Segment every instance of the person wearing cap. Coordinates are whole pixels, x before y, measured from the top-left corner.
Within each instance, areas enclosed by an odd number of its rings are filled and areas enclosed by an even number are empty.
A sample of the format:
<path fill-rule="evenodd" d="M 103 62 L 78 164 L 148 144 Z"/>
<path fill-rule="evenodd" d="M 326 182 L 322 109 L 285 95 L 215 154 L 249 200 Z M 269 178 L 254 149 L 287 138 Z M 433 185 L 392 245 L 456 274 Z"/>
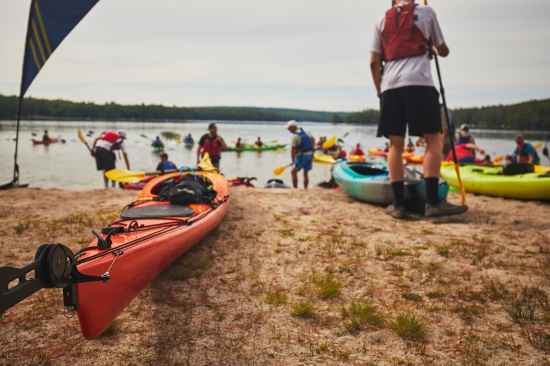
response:
<path fill-rule="evenodd" d="M 227 146 L 222 137 L 217 135 L 217 127 L 215 123 L 210 123 L 208 127 L 208 133 L 203 135 L 199 141 L 197 152 L 197 164 L 199 164 L 202 156 L 206 153 L 209 154 L 212 165 L 219 170 L 221 155 L 221 150 L 227 150 Z"/>
<path fill-rule="evenodd" d="M 457 140 L 456 145 L 465 144 L 472 143 L 470 144 L 475 144 L 475 140 L 473 136 L 470 133 L 470 128 L 468 124 L 462 124 L 460 127 L 459 133 L 457 135 Z"/>
<path fill-rule="evenodd" d="M 126 131 L 120 130 L 117 132 L 107 131 L 95 139 L 92 145 L 92 156 L 95 156 L 97 170 L 103 172 L 105 187 L 108 187 L 108 183 L 109 179 L 106 177 L 105 173 L 115 168 L 116 156 L 114 152 L 116 150 L 122 150 L 127 169 L 130 170 L 130 165 L 127 153 L 126 145 L 123 143 L 126 138 Z M 112 181 L 112 187 L 115 187 L 115 181 Z"/>
<path fill-rule="evenodd" d="M 467 211 L 467 207 L 452 205 L 439 197 L 439 172 L 442 159 L 442 132 L 439 97 L 432 78 L 430 60 L 432 52 L 444 58 L 450 53 L 445 41 L 435 12 L 431 7 L 417 4 L 412 0 L 392 0 L 392 6 L 376 24 L 371 49 L 370 67 L 377 95 L 380 99 L 380 116 L 377 136 L 390 138 L 390 145 L 388 163 L 391 184 L 394 196 L 394 204 L 387 208 L 386 213 L 397 219 L 406 219 L 403 153 L 407 128 L 410 136 L 422 136 L 427 143 L 424 164 L 427 203 L 425 214 L 428 218 L 462 213 Z"/>
<path fill-rule="evenodd" d="M 309 179 L 308 173 L 312 168 L 313 157 L 315 144 L 315 140 L 311 133 L 307 132 L 300 128 L 295 120 L 291 120 L 286 123 L 285 127 L 293 134 L 292 141 L 291 157 L 293 162 L 293 168 L 291 171 L 292 179 L 294 188 L 298 188 L 298 172 L 303 170 L 304 182 L 304 188 L 308 189 Z"/>
<path fill-rule="evenodd" d="M 522 134 L 518 134 L 514 137 L 517 147 L 512 155 L 506 155 L 506 164 L 519 163 L 529 163 L 537 165 L 541 164 L 540 163 L 540 157 L 532 144 L 526 142 L 524 136 Z"/>

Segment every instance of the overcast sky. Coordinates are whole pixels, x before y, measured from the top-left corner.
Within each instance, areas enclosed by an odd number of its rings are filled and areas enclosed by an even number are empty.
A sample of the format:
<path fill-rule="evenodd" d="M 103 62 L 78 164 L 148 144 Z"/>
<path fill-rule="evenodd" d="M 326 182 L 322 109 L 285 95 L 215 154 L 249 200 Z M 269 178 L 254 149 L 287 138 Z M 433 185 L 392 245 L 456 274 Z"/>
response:
<path fill-rule="evenodd" d="M 389 7 L 389 0 L 231 0 L 101 0 L 65 40 L 50 58 L 27 92 L 27 96 L 99 102 L 138 103 L 186 106 L 241 106 L 278 107 L 338 111 L 352 111 L 379 107 L 368 66 L 374 23 Z M 546 0 L 455 1 L 431 0 L 451 53 L 441 64 L 448 103 L 452 108 L 517 102 L 550 97 L 550 2 Z M 0 93 L 14 95 L 19 91 L 26 27 L 30 0 L 0 0 Z"/>

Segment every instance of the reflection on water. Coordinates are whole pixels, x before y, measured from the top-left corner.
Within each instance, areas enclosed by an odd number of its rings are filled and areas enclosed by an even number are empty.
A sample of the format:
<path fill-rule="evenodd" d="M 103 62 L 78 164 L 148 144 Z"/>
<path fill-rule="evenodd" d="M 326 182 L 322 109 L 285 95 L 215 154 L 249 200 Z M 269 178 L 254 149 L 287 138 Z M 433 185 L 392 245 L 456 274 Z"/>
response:
<path fill-rule="evenodd" d="M 20 168 L 21 183 L 29 183 L 33 187 L 71 189 L 79 190 L 103 187 L 101 174 L 95 170 L 95 162 L 85 145 L 78 140 L 77 127 L 84 132 L 93 131 L 93 137 L 86 137 L 90 146 L 94 137 L 103 131 L 125 129 L 128 133 L 127 147 L 132 171 L 152 171 L 158 163 L 158 155 L 151 152 L 150 141 L 139 135 L 143 134 L 152 139 L 162 131 L 171 131 L 183 134 L 191 133 L 196 141 L 205 133 L 208 122 L 166 123 L 96 122 L 51 122 L 25 121 L 21 124 L 18 160 Z M 239 176 L 255 176 L 262 184 L 274 177 L 272 172 L 277 167 L 291 163 L 288 147 L 286 151 L 246 152 L 239 153 L 223 152 L 221 163 L 222 172 L 228 177 Z M 284 127 L 284 123 L 266 123 L 218 122 L 218 133 L 230 144 L 239 137 L 251 144 L 259 135 L 265 143 L 275 139 L 279 143 L 290 143 L 291 135 Z M 302 123 L 301 126 L 317 137 L 349 134 L 345 139 L 347 149 L 359 142 L 365 147 L 383 147 L 385 140 L 376 138 L 376 126 L 318 123 Z M 478 145 L 494 156 L 509 154 L 514 148 L 513 136 L 518 132 L 502 130 L 472 130 Z M 11 181 L 13 174 L 13 158 L 15 143 L 12 139 L 15 135 L 15 123 L 11 121 L 0 121 L 0 184 Z M 178 165 L 196 165 L 196 146 L 192 149 L 187 149 L 172 141 L 165 141 L 166 151 L 171 161 Z M 315 184 L 330 178 L 330 165 L 315 162 L 310 181 Z M 61 136 L 67 142 L 48 145 L 32 145 L 33 132 L 39 140 L 44 129 L 48 129 L 50 136 Z M 550 138 L 547 132 L 530 132 L 525 134 L 527 140 L 547 142 Z M 290 173 L 288 168 L 280 178 L 290 184 Z M 118 159 L 116 167 L 125 168 L 123 160 Z"/>

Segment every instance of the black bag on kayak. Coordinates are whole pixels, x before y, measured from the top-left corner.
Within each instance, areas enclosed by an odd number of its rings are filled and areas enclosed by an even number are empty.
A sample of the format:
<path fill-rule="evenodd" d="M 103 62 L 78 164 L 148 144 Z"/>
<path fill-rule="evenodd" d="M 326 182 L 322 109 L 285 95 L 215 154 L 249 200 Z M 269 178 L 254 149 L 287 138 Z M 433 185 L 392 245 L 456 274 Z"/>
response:
<path fill-rule="evenodd" d="M 204 203 L 205 204 L 212 204 L 212 203 L 217 195 L 216 191 L 212 189 L 212 182 L 203 176 L 198 176 L 196 181 L 194 175 L 184 175 L 180 180 L 169 185 L 163 188 L 155 199 L 157 201 L 168 201 L 172 204 L 179 205 L 184 205 Z"/>

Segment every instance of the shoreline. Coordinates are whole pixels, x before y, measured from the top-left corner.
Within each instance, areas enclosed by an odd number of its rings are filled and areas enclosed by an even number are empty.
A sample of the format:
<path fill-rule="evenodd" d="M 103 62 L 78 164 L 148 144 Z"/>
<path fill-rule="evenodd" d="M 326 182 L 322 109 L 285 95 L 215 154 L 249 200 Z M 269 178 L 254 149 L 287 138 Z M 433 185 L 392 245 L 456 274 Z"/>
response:
<path fill-rule="evenodd" d="M 429 219 L 415 216 L 408 222 L 395 221 L 383 213 L 384 208 L 356 201 L 339 191 L 312 189 L 308 190 L 232 188 L 230 208 L 220 226 L 153 281 L 121 314 L 109 333 L 92 342 L 82 339 L 76 318 L 64 318 L 60 289 L 43 290 L 0 315 L 0 364 L 90 364 L 170 364 L 325 364 L 418 364 L 445 365 L 469 362 L 508 363 L 524 365 L 549 364 L 550 308 L 543 300 L 548 297 L 550 274 L 550 203 L 513 200 L 468 194 L 469 213 L 449 218 Z M 21 266 L 31 262 L 40 243 L 62 243 L 77 251 L 93 239 L 91 231 L 115 220 L 120 209 L 137 197 L 138 192 L 117 189 L 71 190 L 28 188 L 0 192 L 0 266 Z M 426 327 L 426 333 L 401 334 L 395 324 L 406 315 L 412 315 Z M 364 305 L 374 303 L 373 312 L 354 313 L 352 303 Z M 527 303 L 533 304 L 533 317 L 524 317 Z M 460 195 L 450 193 L 450 202 L 459 202 Z"/>

